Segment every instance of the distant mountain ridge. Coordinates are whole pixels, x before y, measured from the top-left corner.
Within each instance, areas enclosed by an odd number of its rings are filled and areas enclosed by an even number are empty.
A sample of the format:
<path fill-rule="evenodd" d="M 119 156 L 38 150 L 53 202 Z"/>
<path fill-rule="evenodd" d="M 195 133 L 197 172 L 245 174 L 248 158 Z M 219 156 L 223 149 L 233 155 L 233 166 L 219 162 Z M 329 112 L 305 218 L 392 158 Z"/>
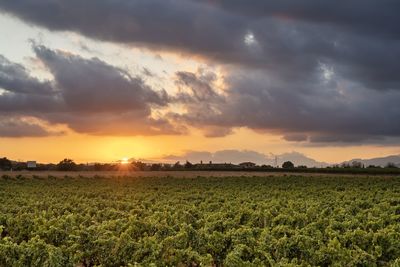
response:
<path fill-rule="evenodd" d="M 289 161 L 293 162 L 295 166 L 304 165 L 302 166 L 313 167 L 326 167 L 331 165 L 331 164 L 324 162 L 317 161 L 301 153 L 297 152 L 289 152 L 291 153 L 286 153 L 278 155 L 276 155 L 278 161 L 278 165 L 281 166 L 285 161 Z M 269 164 L 273 166 L 274 166 L 274 159 L 270 159 L 273 161 Z"/>
<path fill-rule="evenodd" d="M 400 155 L 389 155 L 391 156 L 373 158 L 369 159 L 353 159 L 348 161 L 342 162 L 345 164 L 350 164 L 355 161 L 360 162 L 365 165 L 365 167 L 372 165 L 384 167 L 389 163 L 392 163 L 399 167 L 400 167 Z"/>
<path fill-rule="evenodd" d="M 171 163 L 178 161 L 183 162 L 187 160 L 193 163 L 203 162 L 226 163 L 230 163 L 237 164 L 248 161 L 261 165 L 281 166 L 285 161 L 289 161 L 293 162 L 295 166 L 302 166 L 322 168 L 339 164 L 350 164 L 355 161 L 360 162 L 366 167 L 370 165 L 385 167 L 388 163 L 392 163 L 400 167 L 400 155 L 392 155 L 384 157 L 380 157 L 367 159 L 360 159 L 358 158 L 342 162 L 334 163 L 330 163 L 318 161 L 303 154 L 295 151 L 281 154 L 273 154 L 271 153 L 265 154 L 249 150 L 221 150 L 216 152 L 200 151 L 189 151 L 181 155 L 169 155 L 159 160 Z"/>
<path fill-rule="evenodd" d="M 325 162 L 320 162 L 308 157 L 302 153 L 296 152 L 292 152 L 280 154 L 265 154 L 254 151 L 246 150 L 221 150 L 216 152 L 200 151 L 189 151 L 181 155 L 168 155 L 160 160 L 172 163 L 177 161 L 184 162 L 187 160 L 193 163 L 204 162 L 225 163 L 230 163 L 237 164 L 248 161 L 253 162 L 259 165 L 269 165 L 274 166 L 276 165 L 281 166 L 285 161 L 289 161 L 293 162 L 295 166 L 303 165 L 309 167 L 326 167 L 332 165 Z"/>

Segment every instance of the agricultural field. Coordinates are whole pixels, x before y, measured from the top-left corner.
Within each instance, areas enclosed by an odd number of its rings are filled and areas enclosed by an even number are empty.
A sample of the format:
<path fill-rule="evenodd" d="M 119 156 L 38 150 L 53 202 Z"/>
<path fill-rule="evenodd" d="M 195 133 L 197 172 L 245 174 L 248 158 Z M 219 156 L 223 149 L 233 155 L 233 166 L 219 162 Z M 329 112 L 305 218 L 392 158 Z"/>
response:
<path fill-rule="evenodd" d="M 295 175 L 240 175 L 224 177 L 207 173 L 194 173 L 185 177 L 166 175 L 143 177 L 131 175 L 95 175 L 90 177 L 83 174 L 58 176 L 43 173 L 36 175 L 0 175 L 0 266 L 299 266 L 400 266 L 400 177 L 390 176 L 383 177 Z"/>

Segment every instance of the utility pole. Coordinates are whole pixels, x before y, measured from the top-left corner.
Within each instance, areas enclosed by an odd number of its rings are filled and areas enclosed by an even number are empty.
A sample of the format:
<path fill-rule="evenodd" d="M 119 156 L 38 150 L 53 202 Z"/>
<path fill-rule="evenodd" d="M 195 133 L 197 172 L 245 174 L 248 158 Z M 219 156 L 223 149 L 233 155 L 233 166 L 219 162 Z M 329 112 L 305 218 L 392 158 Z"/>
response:
<path fill-rule="evenodd" d="M 273 154 L 272 154 L 274 157 L 274 167 L 278 168 L 278 156 Z"/>

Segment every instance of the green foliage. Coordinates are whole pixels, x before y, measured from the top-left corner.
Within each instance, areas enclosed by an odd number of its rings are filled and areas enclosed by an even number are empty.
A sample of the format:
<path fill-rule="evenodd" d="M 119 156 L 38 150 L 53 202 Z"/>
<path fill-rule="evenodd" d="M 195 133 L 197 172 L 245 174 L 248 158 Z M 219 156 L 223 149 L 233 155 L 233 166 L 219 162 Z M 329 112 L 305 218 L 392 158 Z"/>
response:
<path fill-rule="evenodd" d="M 58 163 L 57 166 L 57 170 L 64 171 L 71 171 L 76 170 L 77 166 L 75 162 L 73 160 L 69 159 L 64 159 Z"/>
<path fill-rule="evenodd" d="M 290 169 L 294 168 L 294 164 L 290 161 L 286 161 L 282 164 L 282 168 L 285 169 Z"/>
<path fill-rule="evenodd" d="M 346 177 L 277 177 L 171 178 L 98 177 L 94 178 L 76 177 L 51 177 L 36 179 L 19 178 L 0 179 L 0 266 L 400 266 L 400 179 L 393 177 Z"/>
<path fill-rule="evenodd" d="M 0 159 L 0 170 L 10 170 L 12 167 L 12 162 L 8 159 L 5 157 L 1 158 Z"/>

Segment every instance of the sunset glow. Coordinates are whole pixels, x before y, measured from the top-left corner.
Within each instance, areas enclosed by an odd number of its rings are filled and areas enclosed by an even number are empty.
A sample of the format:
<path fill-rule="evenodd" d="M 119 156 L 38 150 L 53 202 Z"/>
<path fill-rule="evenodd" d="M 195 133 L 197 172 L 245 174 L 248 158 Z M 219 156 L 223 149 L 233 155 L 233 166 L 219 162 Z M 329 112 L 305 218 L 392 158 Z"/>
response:
<path fill-rule="evenodd" d="M 363 0 L 341 1 L 302 0 L 91 0 L 0 0 L 0 214 L 0 266 L 342 266 L 400 266 L 400 178 L 400 0 Z"/>
<path fill-rule="evenodd" d="M 387 37 L 396 36 L 398 29 L 388 22 L 373 27 L 369 12 L 360 14 L 360 22 L 354 25 L 339 8 L 333 7 L 332 21 L 326 22 L 310 5 L 299 13 L 295 9 L 266 1 L 258 7 L 267 11 L 258 13 L 257 8 L 221 1 L 187 2 L 182 6 L 179 1 L 169 4 L 158 0 L 150 2 L 120 2 L 93 6 L 87 17 L 82 15 L 83 4 L 68 4 L 56 5 L 32 3 L 21 6 L 6 2 L 0 4 L 0 34 L 8 39 L 0 44 L 0 144 L 2 156 L 23 161 L 57 162 L 65 158 L 72 158 L 79 163 L 116 162 L 124 155 L 128 158 L 162 162 L 181 160 L 194 153 L 216 153 L 230 151 L 232 156 L 258 153 L 267 157 L 295 152 L 319 162 L 336 163 L 354 159 L 380 157 L 400 154 L 400 129 L 397 121 L 400 116 L 398 105 L 400 99 L 398 75 L 394 74 L 399 64 L 393 61 L 400 52 L 395 40 Z M 388 21 L 397 21 L 397 13 L 388 13 Z M 66 14 L 55 18 L 48 14 Z M 102 20 L 103 15 L 116 20 Z M 155 25 L 164 25 L 160 31 Z"/>
<path fill-rule="evenodd" d="M 129 159 L 125 157 L 121 159 L 120 163 L 124 165 L 127 164 L 129 164 Z"/>

